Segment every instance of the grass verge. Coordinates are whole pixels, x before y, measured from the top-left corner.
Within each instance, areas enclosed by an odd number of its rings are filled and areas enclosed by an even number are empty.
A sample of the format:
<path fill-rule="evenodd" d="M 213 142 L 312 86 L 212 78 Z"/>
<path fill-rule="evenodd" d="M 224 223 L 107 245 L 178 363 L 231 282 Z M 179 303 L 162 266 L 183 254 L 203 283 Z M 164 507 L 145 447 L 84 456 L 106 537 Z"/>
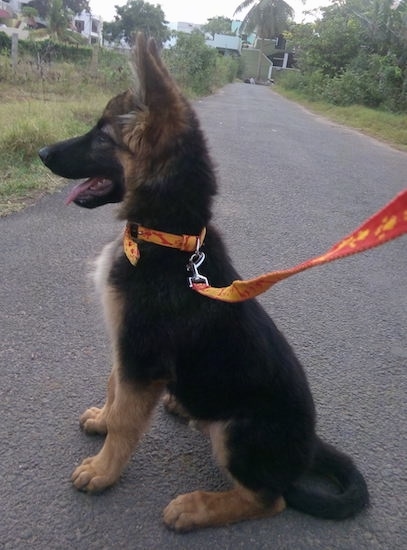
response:
<path fill-rule="evenodd" d="M 353 128 L 365 134 L 376 138 L 394 147 L 403 151 L 407 151 L 407 114 L 397 114 L 357 105 L 345 106 L 337 106 L 323 102 L 311 101 L 296 91 L 286 89 L 276 84 L 274 90 L 281 95 L 302 105 L 314 113 L 320 114 L 333 121 Z"/>
<path fill-rule="evenodd" d="M 57 99 L 49 100 L 27 99 L 22 97 L 4 102 L 0 106 L 0 118 L 2 122 L 3 131 L 0 137 L 0 172 L 2 176 L 0 183 L 0 217 L 23 208 L 34 201 L 43 194 L 54 190 L 63 183 L 62 179 L 52 175 L 42 164 L 38 158 L 38 150 L 45 145 L 70 137 L 84 133 L 96 120 L 110 96 L 96 94 L 91 101 L 72 100 L 62 101 Z"/>
<path fill-rule="evenodd" d="M 0 115 L 3 131 L 0 137 L 0 172 L 2 176 L 0 183 L 0 217 L 18 210 L 32 203 L 41 195 L 51 192 L 63 184 L 63 180 L 51 174 L 39 161 L 37 152 L 42 146 L 63 139 L 84 133 L 97 119 L 112 93 L 108 91 L 104 93 L 97 91 L 92 94 L 91 100 L 87 94 L 70 98 L 57 94 L 44 96 L 40 99 L 27 96 L 14 88 L 5 89 L 1 87 L 0 92 L 4 100 L 0 106 Z M 275 90 L 282 95 L 329 119 L 356 129 L 381 140 L 401 150 L 407 151 L 407 114 L 399 115 L 358 106 L 340 107 L 319 102 L 311 102 L 299 94 L 276 85 Z"/>

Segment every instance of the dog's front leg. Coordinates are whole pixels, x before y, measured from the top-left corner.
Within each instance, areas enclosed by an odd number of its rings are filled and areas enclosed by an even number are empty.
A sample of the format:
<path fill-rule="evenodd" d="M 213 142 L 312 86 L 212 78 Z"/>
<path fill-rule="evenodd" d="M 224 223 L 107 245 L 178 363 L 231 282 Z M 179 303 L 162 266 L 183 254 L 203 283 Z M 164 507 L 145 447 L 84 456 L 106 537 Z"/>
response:
<path fill-rule="evenodd" d="M 109 378 L 108 385 L 107 398 L 105 403 L 102 408 L 94 407 L 89 408 L 80 416 L 80 424 L 82 429 L 89 434 L 93 434 L 106 435 L 107 431 L 107 416 L 114 401 L 116 381 L 115 367 L 113 370 Z"/>
<path fill-rule="evenodd" d="M 105 410 L 104 420 L 106 423 L 107 435 L 102 449 L 96 456 L 85 459 L 80 466 L 75 469 L 72 476 L 72 481 L 77 489 L 92 492 L 98 492 L 115 483 L 120 476 L 130 457 L 132 452 L 143 434 L 146 430 L 153 411 L 165 387 L 165 382 L 153 382 L 142 384 L 121 380 L 116 369 L 111 376 L 110 385 L 114 387 L 114 395 L 112 401 Z"/>

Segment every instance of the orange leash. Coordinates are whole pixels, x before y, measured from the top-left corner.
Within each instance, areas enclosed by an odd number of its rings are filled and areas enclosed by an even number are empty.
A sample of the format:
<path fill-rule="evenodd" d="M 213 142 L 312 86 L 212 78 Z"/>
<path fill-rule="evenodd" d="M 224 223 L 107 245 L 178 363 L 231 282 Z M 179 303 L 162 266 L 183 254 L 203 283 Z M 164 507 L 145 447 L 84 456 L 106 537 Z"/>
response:
<path fill-rule="evenodd" d="M 264 292 L 276 283 L 293 275 L 311 268 L 315 266 L 320 265 L 373 248 L 407 233 L 407 188 L 383 208 L 366 221 L 358 228 L 331 248 L 324 254 L 308 260 L 292 268 L 278 271 L 274 271 L 249 280 L 236 280 L 230 286 L 219 288 L 213 287 L 205 282 L 194 282 L 194 278 L 190 278 L 190 285 L 194 290 L 203 295 L 211 298 L 227 302 L 240 302 L 254 297 Z M 197 279 L 204 279 L 195 268 Z"/>

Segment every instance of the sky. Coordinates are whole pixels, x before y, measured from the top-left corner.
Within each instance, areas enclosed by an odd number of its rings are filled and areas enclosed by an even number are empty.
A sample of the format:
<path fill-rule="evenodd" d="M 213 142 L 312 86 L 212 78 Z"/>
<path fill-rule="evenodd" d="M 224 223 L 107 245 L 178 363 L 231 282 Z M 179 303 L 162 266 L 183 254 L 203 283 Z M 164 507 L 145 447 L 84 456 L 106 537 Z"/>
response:
<path fill-rule="evenodd" d="M 201 2 L 196 2 L 189 0 L 145 0 L 154 5 L 160 4 L 164 12 L 166 20 L 170 22 L 177 22 L 181 21 L 191 23 L 204 24 L 210 17 L 223 16 L 233 19 L 233 14 L 236 8 L 241 2 L 241 0 L 204 0 Z M 113 0 L 113 2 L 108 2 L 105 0 L 90 0 L 90 4 L 93 15 L 100 16 L 106 21 L 112 21 L 116 12 L 114 5 L 125 5 L 127 0 Z M 300 23 L 303 19 L 302 11 L 306 10 L 310 10 L 330 3 L 329 0 L 306 0 L 305 6 L 301 0 L 286 0 L 289 5 L 295 10 L 295 20 Z"/>

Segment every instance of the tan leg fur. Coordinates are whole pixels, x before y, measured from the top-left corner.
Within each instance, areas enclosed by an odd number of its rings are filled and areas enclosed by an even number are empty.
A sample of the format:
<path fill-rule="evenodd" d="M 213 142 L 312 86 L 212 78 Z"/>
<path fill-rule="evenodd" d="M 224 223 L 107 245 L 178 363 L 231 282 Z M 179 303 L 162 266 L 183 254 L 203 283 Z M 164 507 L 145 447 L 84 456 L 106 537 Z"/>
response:
<path fill-rule="evenodd" d="M 121 324 L 123 308 L 123 300 L 119 293 L 107 283 L 108 276 L 111 264 L 117 250 L 117 242 L 112 242 L 105 246 L 95 263 L 94 270 L 92 274 L 95 286 L 101 296 L 104 312 L 105 320 L 113 345 L 113 354 L 117 354 L 114 344 L 117 340 L 117 336 L 119 332 Z M 107 423 L 106 419 L 115 397 L 116 375 L 115 377 L 116 366 L 114 366 L 108 382 L 107 398 L 103 408 L 91 407 L 84 412 L 80 418 L 80 426 L 89 434 L 96 434 L 105 435 L 107 432 Z M 120 364 L 116 358 L 114 365 Z"/>
<path fill-rule="evenodd" d="M 187 531 L 197 528 L 223 525 L 249 519 L 268 517 L 274 516 L 285 509 L 285 502 L 283 497 L 278 498 L 271 507 L 265 508 L 252 493 L 241 487 L 237 487 L 229 491 L 221 492 L 211 492 L 197 491 L 179 496 L 169 503 L 164 512 L 164 522 L 168 527 L 177 531 Z"/>
<path fill-rule="evenodd" d="M 232 490 L 221 492 L 213 492 L 197 491 L 179 496 L 170 502 L 164 510 L 164 523 L 170 528 L 180 532 L 187 531 L 197 528 L 224 525 L 248 519 L 271 517 L 279 513 L 285 509 L 286 505 L 283 497 L 279 497 L 271 506 L 265 507 L 254 493 L 235 482 L 235 486 Z M 218 422 L 207 425 L 204 430 L 210 437 L 214 454 L 221 467 L 227 468 L 228 458 L 228 453 L 225 443 L 224 433 L 225 423 Z"/>
<path fill-rule="evenodd" d="M 132 452 L 143 434 L 146 430 L 152 413 L 164 389 L 165 384 L 156 382 L 144 387 L 138 387 L 134 384 L 123 382 L 118 379 L 118 373 L 116 369 L 111 376 L 109 386 L 114 389 L 113 401 L 109 404 L 109 397 L 104 407 L 100 410 L 96 420 L 90 417 L 85 420 L 84 425 L 92 419 L 101 427 L 106 426 L 107 436 L 101 451 L 95 456 L 85 459 L 80 466 L 76 468 L 72 475 L 72 481 L 77 489 L 93 492 L 98 492 L 115 483 L 120 476 L 130 457 Z M 84 415 L 89 416 L 86 411 Z"/>
<path fill-rule="evenodd" d="M 156 382 L 143 386 L 138 386 L 134 383 L 124 382 L 120 379 L 120 369 L 117 351 L 115 346 L 122 319 L 123 305 L 122 296 L 106 283 L 112 259 L 117 252 L 117 243 L 113 242 L 106 246 L 97 261 L 94 276 L 96 286 L 101 294 L 107 326 L 113 343 L 114 367 L 109 378 L 106 402 L 102 408 L 92 407 L 86 410 L 80 419 L 81 426 L 88 433 L 108 434 L 101 450 L 96 456 L 85 459 L 80 466 L 75 469 L 72 476 L 73 483 L 78 489 L 93 492 L 100 491 L 116 482 L 123 470 L 140 438 L 146 430 L 153 410 L 165 386 L 166 383 Z"/>
<path fill-rule="evenodd" d="M 80 424 L 83 430 L 89 434 L 96 434 L 105 435 L 107 432 L 107 422 L 106 420 L 107 414 L 113 404 L 115 393 L 115 378 L 114 371 L 111 372 L 108 383 L 107 400 L 102 408 L 92 407 L 86 410 L 80 417 Z"/>
<path fill-rule="evenodd" d="M 163 395 L 162 401 L 166 411 L 171 414 L 179 417 L 185 420 L 189 420 L 191 418 L 189 414 L 186 409 L 182 406 L 172 394 L 168 392 Z"/>

